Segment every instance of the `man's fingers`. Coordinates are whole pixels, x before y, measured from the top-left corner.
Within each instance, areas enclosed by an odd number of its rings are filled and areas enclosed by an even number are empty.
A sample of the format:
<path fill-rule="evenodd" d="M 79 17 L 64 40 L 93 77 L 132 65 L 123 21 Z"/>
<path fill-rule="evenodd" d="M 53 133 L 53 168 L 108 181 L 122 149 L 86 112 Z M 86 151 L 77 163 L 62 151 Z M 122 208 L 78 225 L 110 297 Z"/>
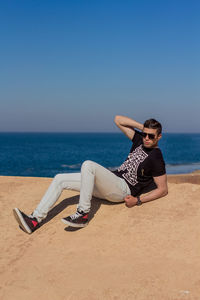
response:
<path fill-rule="evenodd" d="M 131 197 L 131 195 L 127 195 L 124 199 L 125 201 L 130 199 Z"/>

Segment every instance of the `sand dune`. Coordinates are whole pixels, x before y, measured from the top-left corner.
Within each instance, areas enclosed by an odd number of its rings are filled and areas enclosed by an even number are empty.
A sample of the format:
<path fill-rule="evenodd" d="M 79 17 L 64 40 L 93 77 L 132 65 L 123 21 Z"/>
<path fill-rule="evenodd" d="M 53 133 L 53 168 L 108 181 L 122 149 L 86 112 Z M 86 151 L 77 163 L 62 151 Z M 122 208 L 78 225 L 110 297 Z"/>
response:
<path fill-rule="evenodd" d="M 73 230 L 65 226 L 60 219 L 75 211 L 78 197 L 76 192 L 64 191 L 55 207 L 51 211 L 45 224 L 31 235 L 26 234 L 18 228 L 17 224 L 12 214 L 12 208 L 18 207 L 27 213 L 31 213 L 49 185 L 51 178 L 0 177 L 0 207 L 1 236 L 0 295 L 0 299 L 5 300 L 19 299 L 40 300 L 56 299 L 83 300 L 99 300 L 103 299 L 122 300 L 144 300 L 151 299 L 161 300 L 165 299 L 182 300 L 188 299 L 195 300 L 200 300 L 200 177 L 198 173 L 183 180 L 182 176 L 170 176 L 169 181 L 169 194 L 163 198 L 138 207 L 127 209 L 123 203 L 114 205 L 97 199 L 93 200 L 90 224 L 85 229 Z"/>

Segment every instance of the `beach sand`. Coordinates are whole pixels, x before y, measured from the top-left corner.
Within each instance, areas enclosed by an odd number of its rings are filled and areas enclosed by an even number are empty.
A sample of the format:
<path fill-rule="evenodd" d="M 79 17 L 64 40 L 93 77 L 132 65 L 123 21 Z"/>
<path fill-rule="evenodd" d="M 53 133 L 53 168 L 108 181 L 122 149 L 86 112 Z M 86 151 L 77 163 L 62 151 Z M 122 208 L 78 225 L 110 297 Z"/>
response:
<path fill-rule="evenodd" d="M 64 191 L 56 205 L 51 211 L 45 224 L 34 233 L 29 235 L 20 230 L 12 214 L 12 208 L 17 207 L 29 214 L 36 206 L 52 180 L 48 178 L 0 177 L 0 220 L 1 224 L 0 257 L 0 299 L 5 300 L 21 299 L 40 300 L 60 299 L 65 300 L 99 300 L 103 299 L 122 300 L 166 300 L 164 299 L 183 300 L 187 299 L 200 300 L 200 173 L 187 175 L 169 176 L 169 194 L 164 198 L 129 209 L 123 204 L 110 204 L 109 202 L 93 199 L 91 218 L 89 225 L 83 229 L 73 230 L 63 224 L 59 219 L 75 212 L 78 199 L 78 193 L 71 191 Z"/>

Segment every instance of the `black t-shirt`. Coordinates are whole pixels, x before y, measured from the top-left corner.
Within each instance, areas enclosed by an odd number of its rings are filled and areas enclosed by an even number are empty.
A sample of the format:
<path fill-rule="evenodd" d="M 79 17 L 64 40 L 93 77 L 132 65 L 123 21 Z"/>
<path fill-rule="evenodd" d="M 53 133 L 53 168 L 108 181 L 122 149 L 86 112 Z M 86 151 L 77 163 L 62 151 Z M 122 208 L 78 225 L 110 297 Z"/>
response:
<path fill-rule="evenodd" d="M 145 148 L 143 145 L 143 140 L 141 135 L 139 131 L 135 131 L 135 134 L 132 140 L 133 144 L 131 148 L 130 152 L 127 158 L 123 164 L 116 170 L 113 173 L 122 178 L 126 181 L 129 186 L 132 195 L 137 196 L 143 193 L 149 192 L 157 187 L 153 179 L 153 177 L 164 175 L 166 172 L 165 167 L 165 163 L 162 154 L 161 150 L 158 148 Z"/>

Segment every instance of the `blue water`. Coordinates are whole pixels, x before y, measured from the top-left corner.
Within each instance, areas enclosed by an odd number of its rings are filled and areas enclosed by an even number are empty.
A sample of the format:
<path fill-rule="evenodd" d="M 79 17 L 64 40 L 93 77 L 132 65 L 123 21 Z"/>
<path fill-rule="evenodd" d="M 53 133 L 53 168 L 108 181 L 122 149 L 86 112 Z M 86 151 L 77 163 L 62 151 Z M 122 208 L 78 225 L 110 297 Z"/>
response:
<path fill-rule="evenodd" d="M 132 143 L 121 133 L 0 133 L 0 175 L 21 176 L 53 177 L 56 173 L 71 172 L 79 172 L 82 162 L 89 159 L 101 164 L 106 167 L 113 169 L 119 166 L 127 156 Z M 165 160 L 168 174 L 185 173 L 191 172 L 200 168 L 200 134 L 175 134 L 165 133 L 159 144 Z"/>

